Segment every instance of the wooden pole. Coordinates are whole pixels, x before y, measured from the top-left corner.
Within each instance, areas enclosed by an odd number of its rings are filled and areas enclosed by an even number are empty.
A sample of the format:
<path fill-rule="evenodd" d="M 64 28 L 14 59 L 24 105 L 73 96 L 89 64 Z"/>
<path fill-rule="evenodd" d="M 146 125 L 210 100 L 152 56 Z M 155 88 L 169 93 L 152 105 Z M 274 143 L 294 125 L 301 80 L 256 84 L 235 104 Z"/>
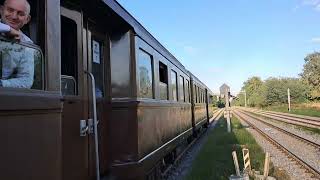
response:
<path fill-rule="evenodd" d="M 288 111 L 290 112 L 291 111 L 291 107 L 290 96 L 290 90 L 288 87 L 287 91 L 288 95 Z"/>
<path fill-rule="evenodd" d="M 267 178 L 269 173 L 269 169 L 270 155 L 267 151 L 265 157 L 264 171 L 264 175 L 263 173 L 264 178 Z"/>
<path fill-rule="evenodd" d="M 237 157 L 236 151 L 233 151 L 232 154 L 235 167 L 237 177 L 238 176 L 240 176 L 240 171 L 238 162 Z"/>

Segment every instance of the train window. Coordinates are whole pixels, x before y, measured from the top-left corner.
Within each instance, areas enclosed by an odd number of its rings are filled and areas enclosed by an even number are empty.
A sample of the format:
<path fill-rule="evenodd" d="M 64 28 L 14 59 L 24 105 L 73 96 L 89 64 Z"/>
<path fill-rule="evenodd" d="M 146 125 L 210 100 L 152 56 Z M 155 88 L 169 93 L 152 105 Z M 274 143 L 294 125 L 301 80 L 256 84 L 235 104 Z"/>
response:
<path fill-rule="evenodd" d="M 95 78 L 95 85 L 96 97 L 103 97 L 104 95 L 104 71 L 103 48 L 104 46 L 102 42 L 99 41 L 94 39 L 93 41 L 92 39 L 92 72 Z"/>
<path fill-rule="evenodd" d="M 198 95 L 197 91 L 197 87 L 198 86 L 194 85 L 194 95 L 195 95 L 194 99 L 195 103 L 197 103 Z"/>
<path fill-rule="evenodd" d="M 180 76 L 179 85 L 180 100 L 185 102 L 185 88 L 184 85 L 185 87 L 184 82 L 184 77 L 182 76 Z"/>
<path fill-rule="evenodd" d="M 201 95 L 201 103 L 203 103 L 203 93 L 202 89 L 200 89 Z"/>
<path fill-rule="evenodd" d="M 201 93 L 200 95 L 201 91 L 200 93 L 200 89 L 201 88 L 197 87 L 198 97 L 198 103 L 200 103 L 201 97 L 200 98 Z"/>
<path fill-rule="evenodd" d="M 29 46 L 11 42 L 4 39 L 0 39 L 0 87 L 26 88 L 39 89 L 43 89 L 43 57 L 40 49 L 35 46 Z"/>
<path fill-rule="evenodd" d="M 142 50 L 140 50 L 139 53 L 138 65 L 139 83 L 139 97 L 144 98 L 153 98 L 153 84 L 152 61 L 152 56 Z"/>
<path fill-rule="evenodd" d="M 190 102 L 190 95 L 189 91 L 190 87 L 189 89 L 190 84 L 189 86 L 189 81 L 186 79 L 185 93 L 185 96 L 186 102 Z"/>
<path fill-rule="evenodd" d="M 61 43 L 61 57 L 61 90 L 63 95 L 76 95 L 77 93 L 77 89 L 78 71 L 77 69 L 78 65 L 77 58 L 78 60 L 77 45 L 77 23 L 72 20 L 63 16 L 61 16 Z"/>
<path fill-rule="evenodd" d="M 160 83 L 159 81 L 160 95 L 160 99 L 167 100 L 168 98 L 168 75 L 167 66 L 161 62 L 159 60 L 159 79 Z"/>
<path fill-rule="evenodd" d="M 177 80 L 177 73 L 173 70 L 171 70 L 171 83 L 172 95 L 172 99 L 175 101 L 179 100 L 177 99 L 178 97 L 178 93 Z"/>

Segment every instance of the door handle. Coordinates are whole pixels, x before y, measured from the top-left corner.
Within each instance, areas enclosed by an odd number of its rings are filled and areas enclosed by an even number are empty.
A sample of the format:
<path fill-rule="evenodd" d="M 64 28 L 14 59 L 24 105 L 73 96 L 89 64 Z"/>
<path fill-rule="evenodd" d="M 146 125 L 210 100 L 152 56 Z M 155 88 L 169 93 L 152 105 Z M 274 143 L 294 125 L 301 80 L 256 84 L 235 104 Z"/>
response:
<path fill-rule="evenodd" d="M 87 122 L 86 120 L 80 120 L 80 135 L 81 137 L 85 137 L 86 136 L 89 129 L 89 125 L 88 127 Z"/>

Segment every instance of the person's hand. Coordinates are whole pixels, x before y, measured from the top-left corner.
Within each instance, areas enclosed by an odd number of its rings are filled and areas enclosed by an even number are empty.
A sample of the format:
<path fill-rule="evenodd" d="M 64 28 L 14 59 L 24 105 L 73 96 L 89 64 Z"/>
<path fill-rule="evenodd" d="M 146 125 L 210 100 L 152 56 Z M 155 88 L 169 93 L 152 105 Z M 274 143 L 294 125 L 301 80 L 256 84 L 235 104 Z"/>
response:
<path fill-rule="evenodd" d="M 14 29 L 15 28 L 10 27 L 10 31 L 6 33 L 6 35 L 17 40 L 20 40 L 21 32 Z"/>

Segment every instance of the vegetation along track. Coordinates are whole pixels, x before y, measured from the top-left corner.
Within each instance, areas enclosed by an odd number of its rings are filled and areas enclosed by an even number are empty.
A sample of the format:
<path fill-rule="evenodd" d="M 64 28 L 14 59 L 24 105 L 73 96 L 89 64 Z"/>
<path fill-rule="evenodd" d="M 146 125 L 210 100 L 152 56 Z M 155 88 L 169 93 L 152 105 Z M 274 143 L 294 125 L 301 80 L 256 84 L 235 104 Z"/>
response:
<path fill-rule="evenodd" d="M 240 108 L 243 110 L 251 112 L 265 117 L 272 118 L 272 119 L 288 123 L 290 124 L 303 126 L 307 127 L 316 128 L 320 129 L 320 118 L 316 117 L 304 116 L 300 115 L 296 115 L 285 113 L 274 112 L 268 111 L 258 110 L 246 108 Z"/>
<path fill-rule="evenodd" d="M 283 152 L 287 154 L 288 157 L 296 162 L 302 166 L 305 169 L 307 173 L 311 173 L 316 178 L 320 179 L 320 169 L 319 164 L 320 160 L 319 153 L 319 145 L 305 146 L 306 144 L 310 144 L 309 142 L 299 139 L 295 136 L 285 133 L 278 129 L 261 122 L 261 121 L 256 118 L 247 115 L 237 110 L 233 110 L 233 114 L 238 118 L 244 121 L 248 124 L 264 137 L 270 142 Z"/>

